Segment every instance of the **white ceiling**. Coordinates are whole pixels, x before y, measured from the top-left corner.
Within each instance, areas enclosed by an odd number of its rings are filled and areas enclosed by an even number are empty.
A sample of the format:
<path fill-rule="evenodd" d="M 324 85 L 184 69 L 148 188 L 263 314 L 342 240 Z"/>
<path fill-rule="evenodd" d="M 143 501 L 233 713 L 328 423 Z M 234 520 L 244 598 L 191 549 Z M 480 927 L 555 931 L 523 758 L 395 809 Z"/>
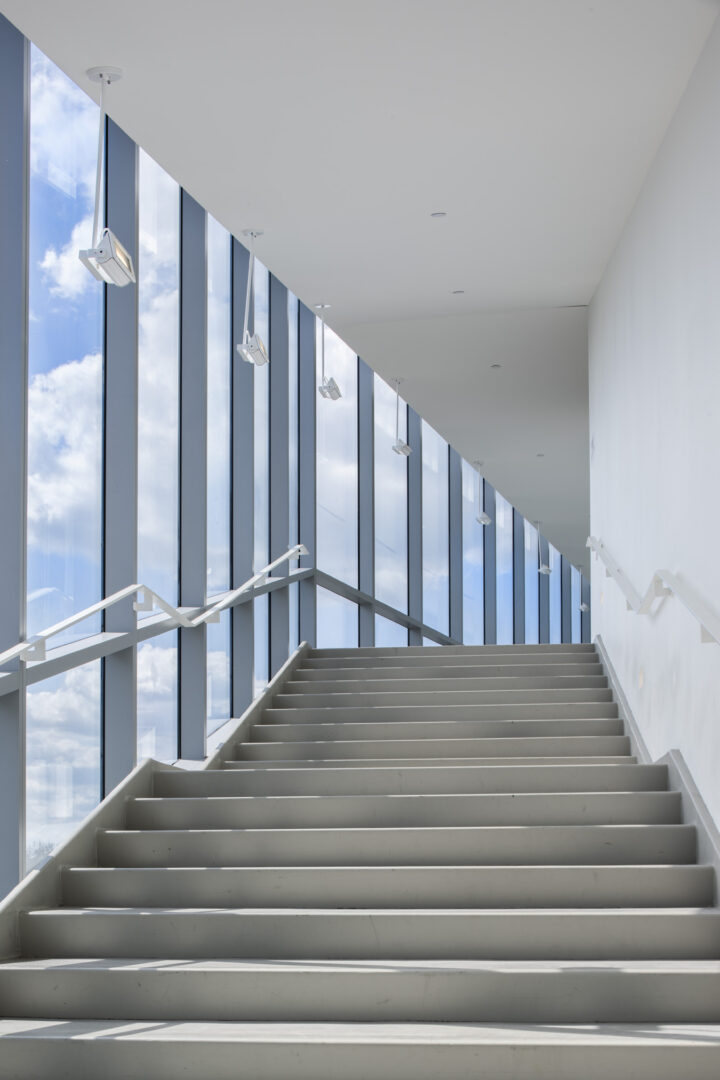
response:
<path fill-rule="evenodd" d="M 126 77 L 110 91 L 109 111 L 121 126 L 235 234 L 250 226 L 266 230 L 257 251 L 268 267 L 307 303 L 330 302 L 328 321 L 381 375 L 405 375 L 405 397 L 467 457 L 482 459 L 486 476 L 576 563 L 586 565 L 583 543 L 588 529 L 587 365 L 584 312 L 571 309 L 588 304 L 718 11 L 709 0 L 206 0 L 2 0 L 0 10 L 84 88 L 86 68 L 103 63 L 124 67 Z M 447 210 L 447 219 L 431 219 L 433 210 Z"/>

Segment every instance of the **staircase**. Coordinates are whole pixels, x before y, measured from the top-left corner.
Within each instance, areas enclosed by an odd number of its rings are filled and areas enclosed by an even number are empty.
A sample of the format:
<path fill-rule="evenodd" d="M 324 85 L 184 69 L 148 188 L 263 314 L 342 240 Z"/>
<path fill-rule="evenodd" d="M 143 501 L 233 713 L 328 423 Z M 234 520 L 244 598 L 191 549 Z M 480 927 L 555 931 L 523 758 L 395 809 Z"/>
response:
<path fill-rule="evenodd" d="M 20 914 L 21 958 L 0 964 L 0 1074 L 3 1078 L 282 1080 L 715 1080 L 720 1076 L 720 922 L 711 867 L 697 864 L 695 828 L 681 823 L 680 794 L 668 790 L 665 766 L 637 764 L 592 645 L 323 650 L 308 653 L 242 743 L 227 743 L 221 769 L 156 771 L 152 796 L 128 801 L 125 828 L 98 832 L 96 867 L 68 867 L 63 871 L 63 906 Z"/>

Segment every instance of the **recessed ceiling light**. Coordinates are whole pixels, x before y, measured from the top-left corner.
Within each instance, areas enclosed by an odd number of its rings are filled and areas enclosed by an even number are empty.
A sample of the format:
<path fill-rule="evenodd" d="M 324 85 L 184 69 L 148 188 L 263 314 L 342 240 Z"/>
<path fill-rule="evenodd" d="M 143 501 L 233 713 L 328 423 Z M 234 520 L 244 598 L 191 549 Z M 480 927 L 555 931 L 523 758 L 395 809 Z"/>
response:
<path fill-rule="evenodd" d="M 491 369 L 495 369 L 496 370 L 501 368 L 501 364 L 499 363 L 494 363 L 490 365 Z"/>
<path fill-rule="evenodd" d="M 544 458 L 545 454 L 543 453 L 537 453 L 536 456 L 538 458 Z"/>
<path fill-rule="evenodd" d="M 435 211 L 431 212 L 430 216 L 437 219 L 444 218 L 448 216 L 446 211 Z"/>
<path fill-rule="evenodd" d="M 466 292 L 465 291 L 464 289 L 457 289 L 452 291 L 452 295 L 462 295 Z"/>

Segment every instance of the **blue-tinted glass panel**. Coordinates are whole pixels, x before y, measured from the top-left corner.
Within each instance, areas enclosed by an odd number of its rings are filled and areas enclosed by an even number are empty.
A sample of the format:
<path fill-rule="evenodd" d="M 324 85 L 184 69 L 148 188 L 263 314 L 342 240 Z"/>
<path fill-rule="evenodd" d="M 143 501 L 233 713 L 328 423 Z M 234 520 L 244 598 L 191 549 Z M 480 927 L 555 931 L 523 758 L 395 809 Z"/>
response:
<path fill-rule="evenodd" d="M 399 436 L 403 441 L 407 441 L 407 407 L 400 398 L 398 411 L 396 392 L 376 374 L 374 380 L 374 502 L 375 524 L 375 597 L 398 610 L 407 612 L 408 596 L 407 560 L 408 528 L 407 495 L 408 459 L 392 450 L 396 438 L 396 415 Z"/>
<path fill-rule="evenodd" d="M 357 468 L 358 446 L 357 417 L 357 357 L 332 330 L 326 327 L 325 334 L 326 375 L 335 379 L 343 397 L 333 401 L 317 395 L 317 461 L 317 566 L 329 574 L 355 587 L 358 583 L 358 475 Z M 322 334 L 321 323 L 318 319 L 316 325 L 317 385 L 321 383 L 321 362 Z"/>
<path fill-rule="evenodd" d="M 550 620 L 550 643 L 561 643 L 561 556 L 551 543 L 549 549 L 549 564 L 551 571 L 549 578 Z"/>
<path fill-rule="evenodd" d="M 230 612 L 227 610 L 221 613 L 219 623 L 207 623 L 207 734 L 209 735 L 230 718 L 230 645 L 231 635 Z"/>
<path fill-rule="evenodd" d="M 496 598 L 497 644 L 513 644 L 513 512 L 511 505 L 500 493 L 496 492 L 495 520 L 496 524 Z"/>
<path fill-rule="evenodd" d="M 209 215 L 207 226 L 207 249 L 208 265 L 207 298 L 207 546 L 208 553 L 207 595 L 211 596 L 230 589 L 230 451 L 231 363 L 231 259 L 230 234 Z"/>
<path fill-rule="evenodd" d="M 141 150 L 139 154 L 139 205 L 138 302 L 139 306 L 138 461 L 138 580 L 151 587 L 173 605 L 178 602 L 179 520 L 179 346 L 180 192 L 177 183 L 151 158 Z M 138 755 L 174 759 L 177 743 L 177 632 L 173 632 L 146 643 L 138 648 Z"/>
<path fill-rule="evenodd" d="M 261 570 L 269 561 L 269 364 L 254 368 L 254 570 Z M 269 598 L 263 595 L 254 601 L 254 678 L 255 694 L 261 692 L 269 679 Z M 259 335 L 268 349 L 273 348 L 269 336 L 269 272 L 263 264 L 256 260 L 254 270 L 254 332 Z"/>
<path fill-rule="evenodd" d="M 382 647 L 407 646 L 408 642 L 408 632 L 407 628 L 398 623 L 384 617 L 376 614 L 374 622 L 375 640 L 375 646 Z"/>
<path fill-rule="evenodd" d="M 574 567 L 571 567 L 571 611 L 572 643 L 581 643 L 581 613 L 580 609 L 581 599 L 581 584 L 582 580 L 580 571 Z"/>
<path fill-rule="evenodd" d="M 289 541 L 290 545 L 300 542 L 299 531 L 299 343 L 298 328 L 299 308 L 297 296 L 288 291 L 288 380 L 289 402 Z M 299 644 L 299 584 L 289 586 L 288 595 L 289 617 L 289 653 L 293 652 Z M 296 562 L 291 564 L 291 568 L 299 566 Z"/>
<path fill-rule="evenodd" d="M 103 394 L 103 288 L 78 259 L 78 249 L 91 246 L 99 108 L 34 45 L 31 49 L 30 103 L 28 401 L 27 626 L 30 635 L 93 604 L 103 595 L 101 565 Z M 95 616 L 53 640 L 55 645 L 100 631 L 100 616 Z"/>
<path fill-rule="evenodd" d="M 423 646 L 432 647 L 440 647 L 440 643 L 426 637 L 423 637 Z"/>
<path fill-rule="evenodd" d="M 483 509 L 483 480 L 479 473 L 464 459 L 462 465 L 462 523 L 463 545 L 463 643 L 471 645 L 484 645 L 484 535 L 485 527 L 477 521 L 478 515 Z"/>
<path fill-rule="evenodd" d="M 358 609 L 357 604 L 321 587 L 317 587 L 317 648 L 352 647 L 358 647 Z"/>
<path fill-rule="evenodd" d="M 26 847 L 27 869 L 31 869 L 72 832 L 99 801 L 101 796 L 101 661 L 97 660 L 29 687 L 27 691 L 26 778 Z"/>
<path fill-rule="evenodd" d="M 426 624 L 446 634 L 449 630 L 449 501 L 448 444 L 430 425 L 422 420 L 422 531 L 423 553 L 423 619 Z"/>
<path fill-rule="evenodd" d="M 525 643 L 534 644 L 539 642 L 539 585 L 538 562 L 538 529 L 525 519 L 524 526 L 524 566 L 525 588 Z"/>

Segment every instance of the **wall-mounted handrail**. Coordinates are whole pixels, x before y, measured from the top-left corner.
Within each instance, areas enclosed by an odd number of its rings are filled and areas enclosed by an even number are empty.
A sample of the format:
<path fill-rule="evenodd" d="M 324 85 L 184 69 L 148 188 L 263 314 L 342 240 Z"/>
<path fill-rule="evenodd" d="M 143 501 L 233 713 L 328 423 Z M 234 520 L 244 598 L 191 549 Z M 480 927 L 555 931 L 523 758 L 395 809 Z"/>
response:
<path fill-rule="evenodd" d="M 720 619 L 676 574 L 664 569 L 656 570 L 644 595 L 640 594 L 630 582 L 624 572 L 609 553 L 603 541 L 591 536 L 587 541 L 587 545 L 604 564 L 606 576 L 611 577 L 619 586 L 625 598 L 628 609 L 642 615 L 652 614 L 653 603 L 657 599 L 674 596 L 699 623 L 702 643 L 720 643 Z"/>
<path fill-rule="evenodd" d="M 45 660 L 46 656 L 46 644 L 49 639 L 92 616 L 132 596 L 136 596 L 133 606 L 136 612 L 152 610 L 157 607 L 169 616 L 168 629 L 178 626 L 186 628 L 196 628 L 207 622 L 217 622 L 222 611 L 234 605 L 242 596 L 268 581 L 273 570 L 282 564 L 308 554 L 307 548 L 301 544 L 296 544 L 237 588 L 226 593 L 216 602 L 200 606 L 179 608 L 171 604 L 149 587 L 141 583 L 129 585 L 75 614 L 43 630 L 0 654 L 0 667 L 16 658 L 22 662 Z"/>

